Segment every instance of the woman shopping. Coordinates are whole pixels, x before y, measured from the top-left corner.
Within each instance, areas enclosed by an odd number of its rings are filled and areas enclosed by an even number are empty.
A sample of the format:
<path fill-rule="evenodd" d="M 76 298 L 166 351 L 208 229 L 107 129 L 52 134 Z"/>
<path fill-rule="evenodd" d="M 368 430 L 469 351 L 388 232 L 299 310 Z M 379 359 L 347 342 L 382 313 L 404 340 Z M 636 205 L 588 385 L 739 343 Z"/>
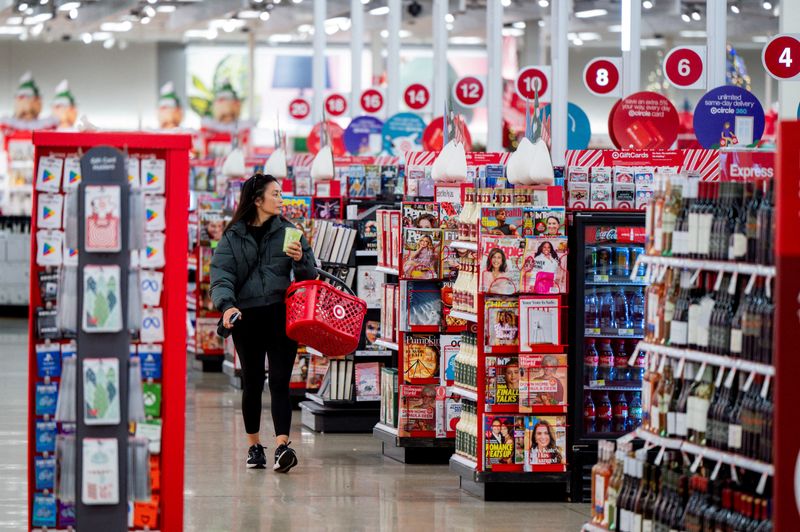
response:
<path fill-rule="evenodd" d="M 249 446 L 247 468 L 265 468 L 266 456 L 259 436 L 262 405 L 261 398 L 265 380 L 265 356 L 269 362 L 269 385 L 276 446 L 273 469 L 279 472 L 287 472 L 298 463 L 295 453 L 289 446 L 292 406 L 289 393 L 289 384 L 298 345 L 286 335 L 285 293 L 292 280 L 308 280 L 316 278 L 315 259 L 306 238 L 291 242 L 284 252 L 285 231 L 295 226 L 281 216 L 282 199 L 280 182 L 271 175 L 255 174 L 244 183 L 238 207 L 219 242 L 211 262 L 211 295 L 214 305 L 223 315 L 223 327 L 232 330 L 233 339 L 242 367 L 242 413 Z"/>

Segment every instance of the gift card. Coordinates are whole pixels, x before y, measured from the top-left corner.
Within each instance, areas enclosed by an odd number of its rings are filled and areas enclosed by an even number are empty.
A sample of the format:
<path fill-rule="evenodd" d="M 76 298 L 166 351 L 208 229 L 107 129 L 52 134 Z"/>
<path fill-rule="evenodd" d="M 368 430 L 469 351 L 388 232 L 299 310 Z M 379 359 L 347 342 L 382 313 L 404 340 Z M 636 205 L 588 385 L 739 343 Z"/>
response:
<path fill-rule="evenodd" d="M 51 194 L 45 193 L 39 195 L 37 201 L 37 227 L 40 229 L 61 229 L 63 216 L 63 196 L 60 194 Z"/>
<path fill-rule="evenodd" d="M 36 345 L 37 363 L 37 374 L 39 378 L 52 377 L 59 377 L 61 374 L 61 357 L 62 353 L 59 344 L 52 343 Z"/>
<path fill-rule="evenodd" d="M 60 266 L 63 261 L 63 246 L 64 236 L 63 232 L 56 230 L 39 230 L 37 233 L 37 248 L 36 263 L 40 266 Z"/>
<path fill-rule="evenodd" d="M 85 239 L 85 251 L 90 252 L 98 252 L 107 253 L 120 251 L 122 243 L 121 226 L 121 192 L 119 186 L 97 186 L 93 185 L 85 187 L 84 211 L 85 223 L 84 229 Z"/>
<path fill-rule="evenodd" d="M 84 438 L 82 442 L 82 480 L 81 501 L 87 505 L 106 505 L 119 503 L 119 472 L 118 441 L 114 438 Z"/>
<path fill-rule="evenodd" d="M 129 158 L 127 166 L 128 170 L 128 177 L 129 183 L 132 189 L 137 190 L 141 188 L 140 171 L 140 163 L 139 159 L 135 158 Z"/>
<path fill-rule="evenodd" d="M 162 429 L 161 420 L 148 420 L 150 421 L 141 422 L 136 424 L 135 436 L 138 438 L 147 438 L 149 442 L 148 447 L 151 454 L 160 454 Z"/>
<path fill-rule="evenodd" d="M 140 250 L 136 249 L 130 251 L 130 269 L 135 270 L 139 269 L 141 267 L 141 263 Z"/>
<path fill-rule="evenodd" d="M 121 305 L 120 270 L 119 266 L 109 265 L 104 266 L 96 265 L 86 265 L 84 269 L 83 296 L 83 307 L 82 326 L 84 331 L 88 333 L 111 332 L 118 332 L 122 330 L 123 324 Z"/>
<path fill-rule="evenodd" d="M 35 446 L 37 454 L 47 452 L 51 453 L 55 451 L 55 442 L 57 430 L 56 423 L 55 421 L 37 421 L 35 427 Z"/>
<path fill-rule="evenodd" d="M 163 310 L 160 306 L 153 308 L 144 308 L 142 311 L 142 322 L 140 330 L 140 340 L 144 343 L 159 343 L 164 341 L 164 333 Z"/>
<path fill-rule="evenodd" d="M 38 456 L 34 458 L 35 480 L 35 489 L 38 491 L 47 489 L 48 490 L 53 490 L 55 485 L 55 478 L 56 462 L 55 458 L 51 457 L 47 458 Z"/>
<path fill-rule="evenodd" d="M 46 495 L 36 493 L 33 498 L 33 510 L 32 525 L 35 527 L 56 527 L 57 521 L 57 506 L 55 494 Z"/>
<path fill-rule="evenodd" d="M 166 197 L 159 195 L 147 195 L 144 200 L 145 206 L 145 227 L 146 231 L 161 231 L 165 229 L 165 215 Z"/>
<path fill-rule="evenodd" d="M 165 247 L 165 235 L 161 232 L 147 232 L 145 235 L 145 249 L 141 250 L 140 259 L 140 265 L 144 268 L 163 268 L 165 265 L 165 257 L 164 253 Z"/>
<path fill-rule="evenodd" d="M 162 388 L 161 383 L 147 383 L 143 383 L 143 393 L 145 413 L 148 417 L 157 418 L 161 418 L 161 410 Z"/>
<path fill-rule="evenodd" d="M 151 379 L 160 380 L 162 376 L 162 346 L 153 344 L 140 344 L 138 347 L 138 355 L 140 359 L 141 375 L 143 381 Z"/>
<path fill-rule="evenodd" d="M 163 194 L 165 190 L 165 160 L 161 159 L 143 159 L 141 162 L 141 186 L 143 191 L 148 194 Z"/>
<path fill-rule="evenodd" d="M 35 411 L 37 416 L 54 415 L 56 411 L 56 407 L 58 396 L 58 387 L 56 383 L 37 383 L 35 391 Z"/>
<path fill-rule="evenodd" d="M 78 250 L 73 248 L 68 247 L 65 240 L 63 245 L 62 256 L 63 265 L 68 266 L 78 266 Z"/>
<path fill-rule="evenodd" d="M 84 420 L 85 425 L 116 425 L 120 423 L 119 368 L 119 360 L 115 358 L 87 358 L 82 361 L 83 374 Z"/>
<path fill-rule="evenodd" d="M 73 356 L 76 356 L 77 352 L 77 346 L 75 342 L 71 340 L 71 342 L 60 345 L 61 351 L 61 358 L 65 358 Z"/>
<path fill-rule="evenodd" d="M 63 175 L 63 186 L 64 190 L 76 190 L 81 180 L 81 174 L 80 159 L 77 157 L 67 157 L 64 162 Z"/>
<path fill-rule="evenodd" d="M 161 295 L 163 288 L 163 272 L 152 270 L 141 270 L 139 274 L 141 295 L 142 304 L 146 306 L 159 306 L 161 299 Z"/>
<path fill-rule="evenodd" d="M 58 503 L 58 525 L 62 528 L 75 527 L 77 523 L 75 513 L 75 505 L 72 503 L 65 503 L 59 500 Z"/>
<path fill-rule="evenodd" d="M 39 162 L 37 172 L 35 190 L 42 192 L 59 192 L 60 188 L 64 160 L 57 157 L 48 157 L 44 156 L 39 158 Z"/>

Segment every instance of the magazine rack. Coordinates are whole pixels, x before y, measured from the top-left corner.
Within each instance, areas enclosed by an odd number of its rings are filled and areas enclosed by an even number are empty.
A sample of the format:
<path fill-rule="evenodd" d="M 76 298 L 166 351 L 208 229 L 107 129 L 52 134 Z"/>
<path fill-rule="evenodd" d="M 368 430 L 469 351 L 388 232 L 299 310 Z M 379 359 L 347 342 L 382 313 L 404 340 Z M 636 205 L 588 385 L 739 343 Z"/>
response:
<path fill-rule="evenodd" d="M 139 157 L 154 157 L 165 161 L 165 181 L 164 196 L 168 206 L 165 211 L 165 236 L 162 298 L 164 333 L 161 383 L 162 389 L 161 420 L 162 424 L 161 451 L 155 462 L 160 473 L 153 477 L 159 481 L 158 496 L 152 503 L 134 503 L 141 512 L 140 524 L 133 529 L 157 528 L 164 531 L 179 531 L 183 529 L 184 437 L 185 421 L 186 331 L 185 327 L 187 267 L 186 263 L 188 194 L 187 179 L 189 170 L 188 157 L 191 141 L 190 136 L 135 133 L 81 133 L 35 132 L 33 138 L 35 149 L 35 176 L 42 156 L 73 156 L 84 153 L 97 146 L 110 146 Z M 42 341 L 37 336 L 37 308 L 43 304 L 38 278 L 45 268 L 36 263 L 37 238 L 37 215 L 32 220 L 29 328 L 28 441 L 28 528 L 33 529 L 34 495 L 40 494 L 35 488 L 34 459 L 43 455 L 36 450 L 36 424 L 44 418 L 35 414 L 36 385 L 43 380 L 37 376 L 37 360 L 36 345 Z M 87 515 L 100 516 L 109 515 L 107 506 L 85 507 Z M 120 484 L 120 500 L 127 509 L 125 483 Z M 121 400 L 123 415 L 127 416 L 127 398 Z M 37 212 L 38 192 L 34 191 L 33 211 Z M 127 367 L 123 373 L 127 382 Z M 101 335 L 94 342 L 103 341 Z M 124 417 L 121 426 L 127 426 Z M 75 494 L 80 497 L 80 487 Z M 145 516 L 149 524 L 144 526 Z"/>

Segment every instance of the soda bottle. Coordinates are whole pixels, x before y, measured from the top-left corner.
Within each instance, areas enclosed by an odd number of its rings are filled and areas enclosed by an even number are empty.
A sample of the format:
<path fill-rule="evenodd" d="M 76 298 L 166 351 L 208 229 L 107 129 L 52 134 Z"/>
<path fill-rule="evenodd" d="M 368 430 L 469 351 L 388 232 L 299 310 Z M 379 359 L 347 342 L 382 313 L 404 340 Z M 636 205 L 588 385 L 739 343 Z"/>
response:
<path fill-rule="evenodd" d="M 595 406 L 590 391 L 585 391 L 584 408 L 584 434 L 590 434 L 595 432 L 596 415 Z"/>
<path fill-rule="evenodd" d="M 630 379 L 635 382 L 642 383 L 644 379 L 644 375 L 646 370 L 646 353 L 643 349 L 638 354 L 635 364 L 630 370 Z"/>
<path fill-rule="evenodd" d="M 631 401 L 628 408 L 628 432 L 637 428 L 642 425 L 642 406 L 639 392 L 633 392 Z"/>
<path fill-rule="evenodd" d="M 615 366 L 615 359 L 613 350 L 611 346 L 611 340 L 607 339 L 603 339 L 600 343 L 598 351 L 598 380 L 603 380 L 607 384 L 615 380 L 616 375 Z"/>
<path fill-rule="evenodd" d="M 599 298 L 600 314 L 599 320 L 600 326 L 603 330 L 617 329 L 617 324 L 615 314 L 615 299 L 613 294 L 610 289 L 604 289 L 601 293 Z M 627 303 L 626 305 L 626 314 L 627 312 Z"/>
<path fill-rule="evenodd" d="M 613 248 L 613 274 L 617 276 L 628 277 L 630 274 L 631 265 L 630 258 L 630 250 L 626 247 L 621 246 Z"/>
<path fill-rule="evenodd" d="M 613 406 L 613 432 L 624 432 L 628 430 L 628 425 L 629 407 L 624 393 L 619 393 Z"/>
<path fill-rule="evenodd" d="M 590 328 L 596 328 L 600 327 L 599 304 L 598 296 L 595 290 L 591 289 L 586 292 L 585 301 L 585 327 Z"/>
<path fill-rule="evenodd" d="M 620 381 L 631 381 L 630 370 L 628 363 L 629 356 L 625 349 L 625 345 L 623 341 L 618 341 L 613 345 L 613 349 L 615 358 L 615 380 Z"/>
<path fill-rule="evenodd" d="M 597 381 L 599 377 L 598 372 L 599 357 L 595 345 L 595 339 L 587 339 L 586 342 L 585 347 L 584 368 L 586 384 L 590 384 L 593 381 Z"/>
<path fill-rule="evenodd" d="M 632 327 L 631 322 L 628 304 L 628 299 L 622 287 L 619 287 L 615 292 L 613 298 L 613 313 L 616 324 L 615 328 L 628 329 Z"/>
<path fill-rule="evenodd" d="M 596 431 L 602 433 L 607 433 L 611 432 L 613 415 L 612 406 L 607 392 L 602 392 L 596 405 Z"/>
<path fill-rule="evenodd" d="M 645 302 L 643 288 L 637 288 L 629 293 L 628 307 L 632 328 L 639 330 L 643 330 L 645 325 Z"/>

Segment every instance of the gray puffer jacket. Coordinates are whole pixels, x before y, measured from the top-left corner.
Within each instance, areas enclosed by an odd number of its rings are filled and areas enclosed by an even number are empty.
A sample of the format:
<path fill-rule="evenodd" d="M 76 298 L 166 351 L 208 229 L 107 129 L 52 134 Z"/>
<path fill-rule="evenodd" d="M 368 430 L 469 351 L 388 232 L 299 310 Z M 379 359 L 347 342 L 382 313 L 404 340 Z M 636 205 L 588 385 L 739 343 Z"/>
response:
<path fill-rule="evenodd" d="M 214 305 L 221 313 L 234 306 L 240 309 L 250 308 L 282 302 L 291 281 L 290 272 L 294 272 L 295 281 L 316 279 L 315 259 L 306 237 L 301 238 L 303 253 L 301 260 L 296 262 L 283 252 L 285 229 L 295 226 L 283 217 L 276 216 L 265 222 L 270 225 L 259 246 L 253 236 L 248 231 L 244 221 L 239 221 L 225 231 L 212 257 L 210 270 L 211 286 L 211 295 Z"/>

